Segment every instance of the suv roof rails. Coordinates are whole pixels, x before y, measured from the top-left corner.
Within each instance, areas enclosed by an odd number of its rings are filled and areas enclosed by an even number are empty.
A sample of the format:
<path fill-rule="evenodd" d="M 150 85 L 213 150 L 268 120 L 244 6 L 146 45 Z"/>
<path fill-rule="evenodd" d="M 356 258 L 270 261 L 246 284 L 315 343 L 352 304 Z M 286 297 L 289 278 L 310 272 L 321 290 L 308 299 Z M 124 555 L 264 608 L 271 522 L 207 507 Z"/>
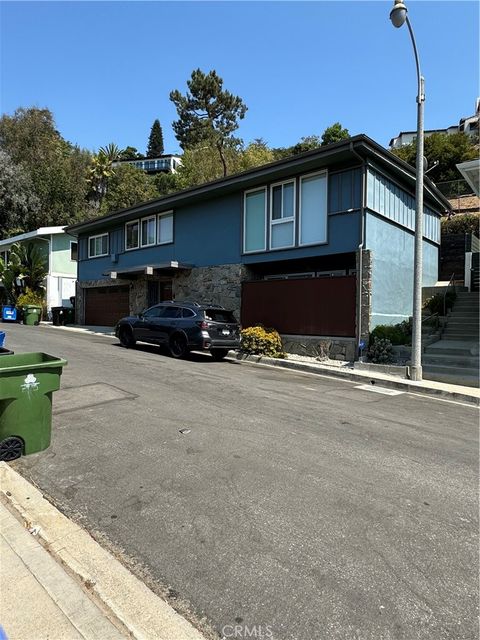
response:
<path fill-rule="evenodd" d="M 225 310 L 225 307 L 219 304 L 211 302 L 200 302 L 188 300 L 166 300 L 157 304 L 167 304 L 186 305 L 190 305 L 196 307 L 208 307 Z"/>

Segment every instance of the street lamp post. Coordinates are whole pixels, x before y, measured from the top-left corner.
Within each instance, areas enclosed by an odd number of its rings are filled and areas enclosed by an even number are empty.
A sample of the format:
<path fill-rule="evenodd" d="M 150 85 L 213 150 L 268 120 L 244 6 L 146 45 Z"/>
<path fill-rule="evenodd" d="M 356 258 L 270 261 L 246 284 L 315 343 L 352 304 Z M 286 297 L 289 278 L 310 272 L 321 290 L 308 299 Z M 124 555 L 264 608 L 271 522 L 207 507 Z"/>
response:
<path fill-rule="evenodd" d="M 415 226 L 414 263 L 412 349 L 410 376 L 412 380 L 422 381 L 421 347 L 422 329 L 422 318 L 421 314 L 422 304 L 422 260 L 423 218 L 424 154 L 424 103 L 425 99 L 424 86 L 424 78 L 421 74 L 418 53 L 414 34 L 407 13 L 407 6 L 400 0 L 395 0 L 393 8 L 390 13 L 390 18 L 393 25 L 399 29 L 406 21 L 412 42 L 415 58 L 418 84 L 417 103 L 416 169 L 416 203 Z"/>

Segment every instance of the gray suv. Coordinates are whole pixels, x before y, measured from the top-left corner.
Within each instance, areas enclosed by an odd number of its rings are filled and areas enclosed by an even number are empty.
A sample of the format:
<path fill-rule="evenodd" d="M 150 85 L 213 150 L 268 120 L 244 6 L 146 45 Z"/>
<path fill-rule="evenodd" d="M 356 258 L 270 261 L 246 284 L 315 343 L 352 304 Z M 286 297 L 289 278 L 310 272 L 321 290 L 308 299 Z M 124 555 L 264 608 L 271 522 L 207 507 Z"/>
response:
<path fill-rule="evenodd" d="M 230 349 L 237 349 L 240 345 L 240 326 L 231 312 L 218 305 L 213 304 L 185 301 L 167 301 L 153 306 L 136 316 L 122 318 L 116 325 L 115 334 L 124 347 L 133 347 L 139 341 L 151 343 L 166 347 L 171 356 L 175 358 L 185 357 L 192 350 L 209 351 L 215 360 L 220 360 L 225 357 Z"/>

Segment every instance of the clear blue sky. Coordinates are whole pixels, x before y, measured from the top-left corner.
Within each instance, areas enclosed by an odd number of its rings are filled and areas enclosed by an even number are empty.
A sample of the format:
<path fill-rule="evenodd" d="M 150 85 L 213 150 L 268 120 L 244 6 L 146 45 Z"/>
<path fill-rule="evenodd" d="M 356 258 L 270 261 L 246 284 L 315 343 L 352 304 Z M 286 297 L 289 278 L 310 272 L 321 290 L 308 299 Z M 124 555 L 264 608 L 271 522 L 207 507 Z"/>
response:
<path fill-rule="evenodd" d="M 19 106 L 48 107 L 54 114 L 59 131 L 68 140 L 92 150 L 113 141 L 121 147 L 132 145 L 144 153 L 153 119 L 159 118 L 163 127 L 166 153 L 180 150 L 170 125 L 177 115 L 168 95 L 173 88 L 185 92 L 187 79 L 194 68 L 215 69 L 224 80 L 224 87 L 242 97 L 249 109 L 238 133 L 247 142 L 261 136 L 272 146 L 294 145 L 303 135 L 320 134 L 329 125 L 338 120 L 353 134 L 365 133 L 384 145 L 400 131 L 416 129 L 416 78 L 413 54 L 407 28 L 394 29 L 388 18 L 392 1 L 282 2 L 196 2 L 0 2 L 1 78 L 1 112 L 10 114 Z M 460 117 L 472 115 L 479 91 L 479 2 L 407 0 L 426 81 L 425 128 L 441 128 L 457 123 Z"/>

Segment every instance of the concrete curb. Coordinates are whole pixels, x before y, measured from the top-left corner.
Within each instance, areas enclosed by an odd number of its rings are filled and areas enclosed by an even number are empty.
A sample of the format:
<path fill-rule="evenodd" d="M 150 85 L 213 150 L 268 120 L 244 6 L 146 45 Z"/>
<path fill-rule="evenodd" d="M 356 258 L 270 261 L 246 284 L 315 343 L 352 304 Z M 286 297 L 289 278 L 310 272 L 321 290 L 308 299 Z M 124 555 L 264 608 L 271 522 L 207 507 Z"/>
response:
<path fill-rule="evenodd" d="M 39 528 L 37 538 L 53 557 L 74 577 L 80 582 L 109 618 L 126 631 L 126 635 L 137 640 L 205 640 L 204 636 L 170 606 L 131 573 L 111 554 L 104 549 L 83 529 L 71 521 L 44 498 L 40 491 L 4 462 L 0 462 L 0 500 L 29 527 L 34 526 Z"/>
<path fill-rule="evenodd" d="M 459 386 L 456 390 L 454 385 L 448 385 L 431 381 L 416 382 L 409 380 L 396 379 L 392 376 L 383 375 L 376 372 L 364 372 L 334 368 L 319 364 L 312 364 L 296 361 L 279 359 L 262 356 L 239 354 L 230 351 L 229 359 L 240 363 L 257 364 L 272 366 L 330 377 L 334 377 L 365 384 L 369 382 L 401 391 L 468 403 L 476 406 L 480 406 L 480 391 Z"/>

